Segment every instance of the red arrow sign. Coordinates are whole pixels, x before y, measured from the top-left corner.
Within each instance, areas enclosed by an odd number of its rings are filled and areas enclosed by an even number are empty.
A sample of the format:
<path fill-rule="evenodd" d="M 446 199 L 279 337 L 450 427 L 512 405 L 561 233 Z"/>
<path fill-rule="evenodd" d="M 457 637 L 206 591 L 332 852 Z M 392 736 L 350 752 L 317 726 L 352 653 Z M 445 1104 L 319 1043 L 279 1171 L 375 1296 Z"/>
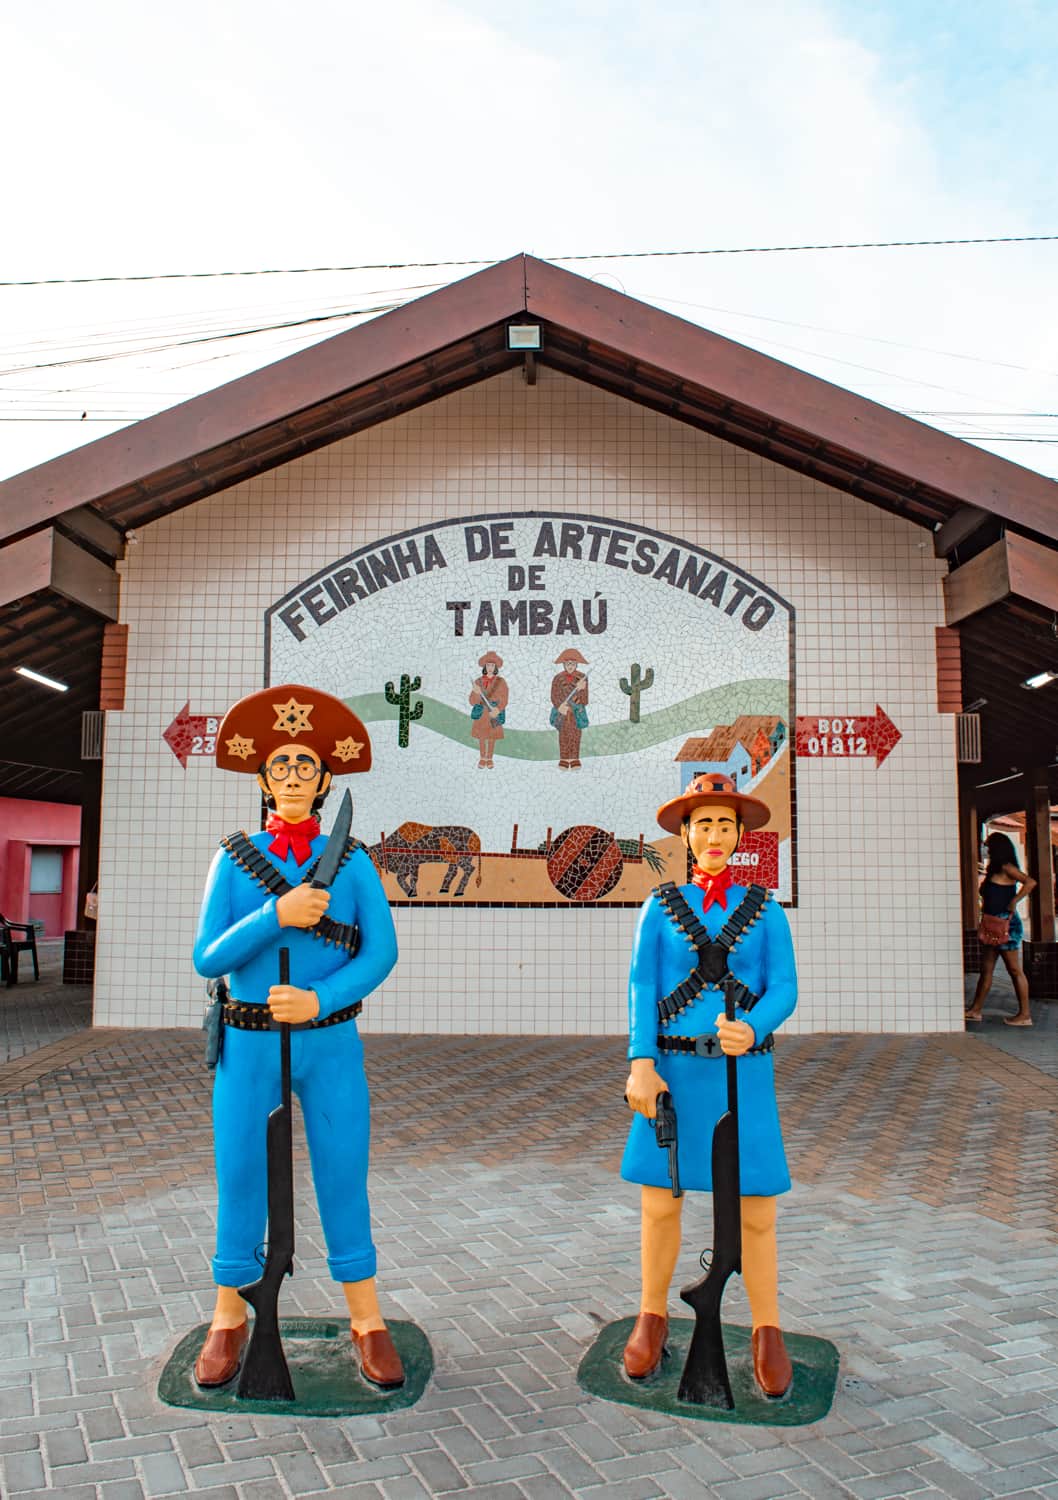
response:
<path fill-rule="evenodd" d="M 216 749 L 216 736 L 220 723 L 220 715 L 190 715 L 188 701 L 163 733 L 163 738 L 184 769 L 190 756 L 213 756 Z"/>
<path fill-rule="evenodd" d="M 795 737 L 796 755 L 805 757 L 854 758 L 876 757 L 876 767 L 881 765 L 901 738 L 901 733 L 880 706 L 876 705 L 875 715 L 871 717 L 838 716 L 820 717 L 797 717 Z"/>

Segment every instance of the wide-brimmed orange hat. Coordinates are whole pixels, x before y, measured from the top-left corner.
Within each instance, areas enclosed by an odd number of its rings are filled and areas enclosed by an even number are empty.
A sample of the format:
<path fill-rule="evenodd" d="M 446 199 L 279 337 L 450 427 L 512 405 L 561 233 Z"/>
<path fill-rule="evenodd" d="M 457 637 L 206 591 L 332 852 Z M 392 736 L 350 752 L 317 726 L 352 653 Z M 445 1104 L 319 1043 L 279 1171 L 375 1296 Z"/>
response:
<path fill-rule="evenodd" d="M 577 648 L 569 647 L 564 650 L 559 656 L 555 658 L 555 664 L 578 663 L 587 665 L 587 658 L 584 657 Z"/>
<path fill-rule="evenodd" d="M 291 743 L 304 744 L 313 750 L 335 776 L 367 771 L 371 765 L 371 744 L 365 725 L 341 700 L 317 689 L 288 683 L 258 691 L 239 700 L 225 714 L 217 735 L 216 764 L 221 769 L 254 774 L 278 746 Z"/>
<path fill-rule="evenodd" d="M 662 805 L 657 811 L 657 821 L 666 832 L 680 834 L 683 820 L 695 808 L 711 802 L 733 806 L 747 831 L 763 827 L 770 817 L 770 809 L 762 800 L 738 792 L 733 781 L 723 774 L 706 772 L 694 777 L 683 794 Z"/>
<path fill-rule="evenodd" d="M 503 665 L 503 659 L 493 650 L 489 650 L 480 658 L 478 664 L 483 667 L 490 664 L 495 664 L 497 669 Z"/>

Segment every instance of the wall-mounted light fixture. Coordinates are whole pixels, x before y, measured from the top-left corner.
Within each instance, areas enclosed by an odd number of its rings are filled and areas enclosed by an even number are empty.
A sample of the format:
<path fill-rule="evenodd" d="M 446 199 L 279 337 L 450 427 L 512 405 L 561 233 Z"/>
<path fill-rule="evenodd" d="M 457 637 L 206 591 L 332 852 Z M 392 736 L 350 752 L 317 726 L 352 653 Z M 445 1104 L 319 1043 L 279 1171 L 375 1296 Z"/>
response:
<path fill-rule="evenodd" d="M 20 665 L 14 669 L 15 673 L 25 678 L 54 690 L 64 692 L 68 690 L 68 685 L 24 666 Z"/>
<path fill-rule="evenodd" d="M 1045 670 L 1028 678 L 1021 683 L 1022 687 L 1028 689 L 1039 689 L 1058 679 L 1058 672 L 1049 670 Z"/>
<path fill-rule="evenodd" d="M 507 345 L 509 350 L 523 352 L 525 357 L 523 372 L 523 377 L 528 385 L 532 386 L 536 385 L 536 355 L 542 347 L 542 330 L 539 325 L 527 324 L 509 324 L 507 328 Z"/>
<path fill-rule="evenodd" d="M 524 351 L 539 351 L 542 346 L 542 331 L 540 325 L 520 325 L 512 324 L 507 326 L 507 346 L 509 350 Z"/>

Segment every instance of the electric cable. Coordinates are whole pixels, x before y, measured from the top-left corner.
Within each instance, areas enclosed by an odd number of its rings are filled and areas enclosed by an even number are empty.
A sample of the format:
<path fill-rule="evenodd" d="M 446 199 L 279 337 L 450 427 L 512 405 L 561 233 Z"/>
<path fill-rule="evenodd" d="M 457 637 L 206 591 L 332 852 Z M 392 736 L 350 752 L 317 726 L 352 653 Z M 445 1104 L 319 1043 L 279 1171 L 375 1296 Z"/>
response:
<path fill-rule="evenodd" d="M 369 317 L 393 310 L 403 303 L 390 303 L 362 309 L 354 309 L 339 313 L 319 315 L 252 328 L 198 336 L 132 350 L 123 350 L 59 360 L 18 365 L 0 371 L 0 376 L 24 373 L 28 371 L 61 368 L 109 361 L 145 354 L 164 352 L 170 349 L 247 337 L 264 332 L 269 332 L 356 317 Z"/>
<path fill-rule="evenodd" d="M 852 242 L 840 242 L 666 250 L 560 254 L 543 256 L 547 261 L 560 262 L 695 257 L 720 255 L 769 254 L 874 249 L 915 248 L 1058 242 L 1058 234 L 1042 234 Z M 349 272 L 424 269 L 450 269 L 492 264 L 506 256 L 413 262 L 382 262 L 351 265 L 156 273 L 14 280 L 0 280 L 0 288 L 142 282 L 147 281 L 210 279 L 259 276 L 345 273 Z"/>

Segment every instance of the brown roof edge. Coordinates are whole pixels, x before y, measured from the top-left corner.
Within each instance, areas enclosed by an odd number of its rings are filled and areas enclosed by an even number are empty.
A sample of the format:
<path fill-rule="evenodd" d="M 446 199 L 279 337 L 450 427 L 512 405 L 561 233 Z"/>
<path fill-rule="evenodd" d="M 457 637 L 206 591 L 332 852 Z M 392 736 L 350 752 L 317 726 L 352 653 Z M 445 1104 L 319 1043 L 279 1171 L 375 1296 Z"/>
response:
<path fill-rule="evenodd" d="M 525 314 L 525 256 L 518 254 L 320 343 L 8 479 L 0 482 L 0 539 L 14 536 L 150 475 L 289 417 L 294 412 L 321 403 L 507 318 Z"/>
<path fill-rule="evenodd" d="M 577 332 L 589 341 L 620 350 L 625 355 L 720 395 L 903 476 L 1049 537 L 1058 539 L 1058 483 L 1023 467 L 659 309 L 557 266 L 526 256 L 526 311 Z"/>
<path fill-rule="evenodd" d="M 893 484 L 926 488 L 987 511 L 1043 537 L 1058 540 L 1058 483 L 610 288 L 521 253 L 346 332 L 0 483 L 0 540 L 32 530 L 77 507 L 94 502 L 267 428 L 280 426 L 294 414 L 322 404 L 515 317 L 534 316 L 584 341 L 588 367 L 592 348 L 616 352 L 625 362 L 650 366 L 755 415 L 764 431 L 778 426 L 804 434 L 821 450 L 829 446 L 869 465 L 886 470 Z"/>

